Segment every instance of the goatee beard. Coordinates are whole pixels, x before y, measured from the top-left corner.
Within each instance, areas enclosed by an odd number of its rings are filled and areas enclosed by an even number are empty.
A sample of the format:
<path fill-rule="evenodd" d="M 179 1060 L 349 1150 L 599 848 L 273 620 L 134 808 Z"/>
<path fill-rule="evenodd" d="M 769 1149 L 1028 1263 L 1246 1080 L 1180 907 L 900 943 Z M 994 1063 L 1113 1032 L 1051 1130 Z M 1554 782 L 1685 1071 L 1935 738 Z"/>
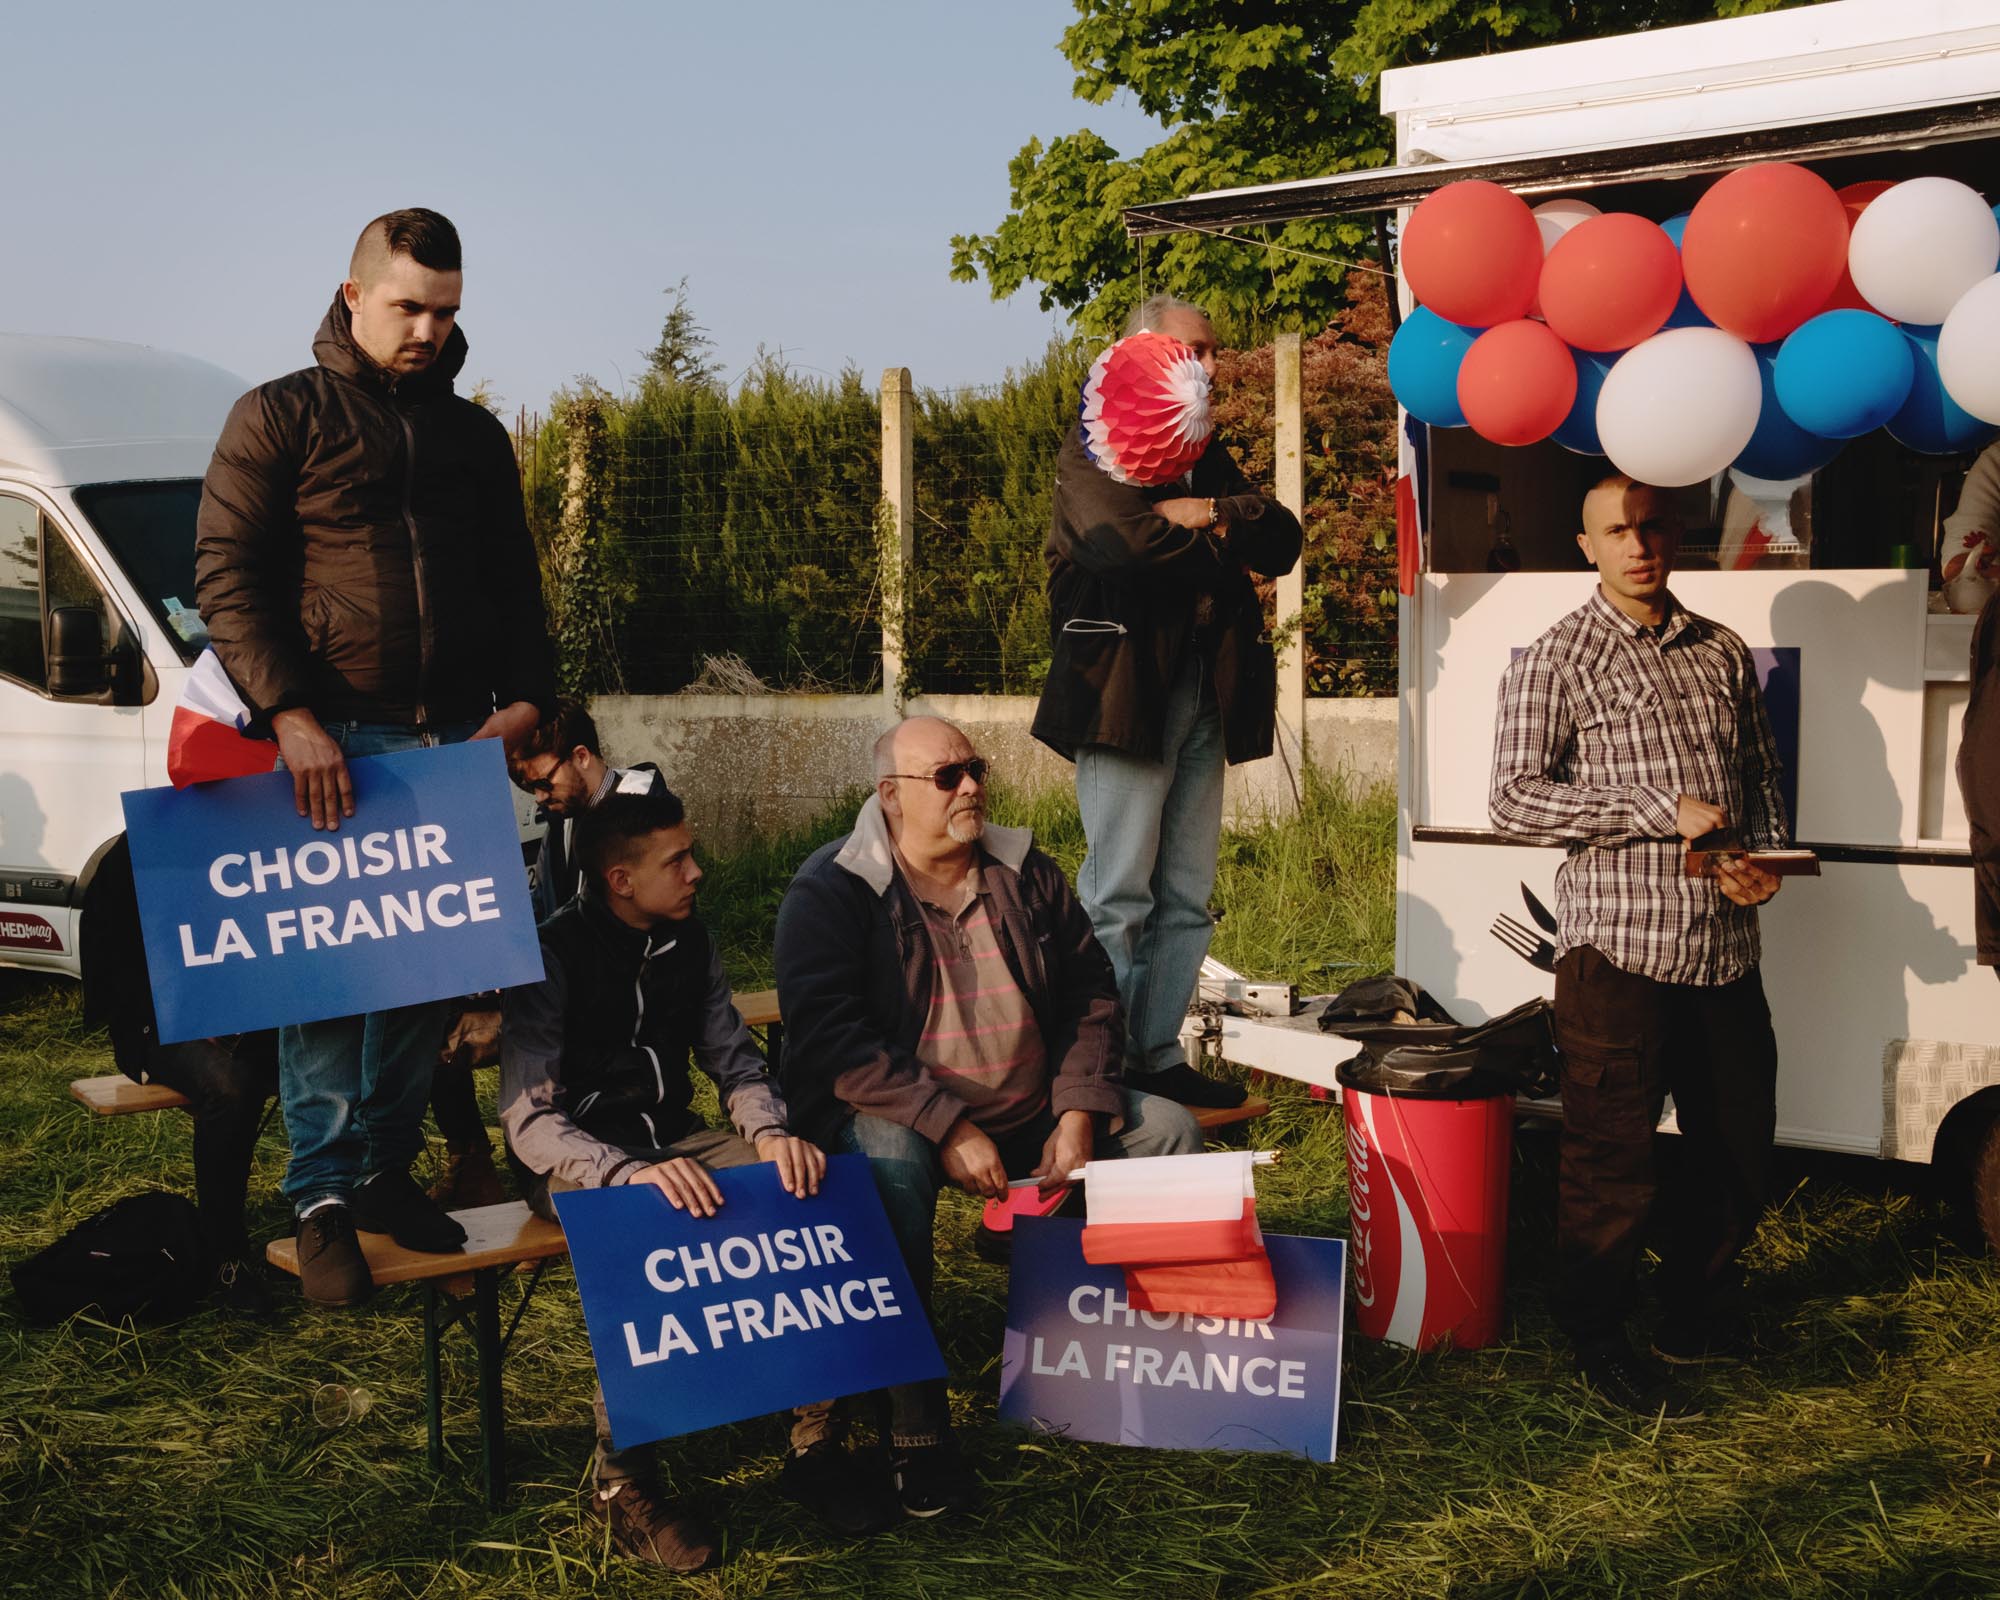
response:
<path fill-rule="evenodd" d="M 983 808 L 970 808 L 953 814 L 947 820 L 947 834 L 955 843 L 970 844 L 977 842 L 983 834 L 985 823 Z"/>

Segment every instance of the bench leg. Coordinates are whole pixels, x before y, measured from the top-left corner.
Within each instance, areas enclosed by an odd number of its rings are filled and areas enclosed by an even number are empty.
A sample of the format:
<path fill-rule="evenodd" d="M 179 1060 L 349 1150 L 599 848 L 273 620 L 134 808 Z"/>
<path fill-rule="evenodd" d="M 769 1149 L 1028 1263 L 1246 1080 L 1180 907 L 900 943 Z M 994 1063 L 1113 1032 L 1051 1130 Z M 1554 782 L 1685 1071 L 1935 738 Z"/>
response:
<path fill-rule="evenodd" d="M 443 1442 L 440 1349 L 442 1310 L 437 1284 L 427 1279 L 424 1284 L 423 1324 L 424 1332 L 423 1359 L 427 1423 L 427 1456 L 430 1469 L 440 1471 L 443 1465 Z"/>
<path fill-rule="evenodd" d="M 504 1413 L 501 1366 L 504 1350 L 501 1334 L 498 1295 L 498 1269 L 488 1268 L 475 1273 L 474 1328 L 479 1358 L 479 1408 L 485 1483 L 489 1507 L 499 1508 L 506 1492 Z"/>

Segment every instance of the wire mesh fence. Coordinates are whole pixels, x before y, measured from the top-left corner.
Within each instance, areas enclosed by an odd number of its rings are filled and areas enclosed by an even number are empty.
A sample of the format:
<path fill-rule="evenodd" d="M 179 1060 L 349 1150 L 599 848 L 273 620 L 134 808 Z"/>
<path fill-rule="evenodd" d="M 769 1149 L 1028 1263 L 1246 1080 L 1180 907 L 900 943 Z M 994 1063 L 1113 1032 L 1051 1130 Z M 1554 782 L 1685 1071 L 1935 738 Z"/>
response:
<path fill-rule="evenodd" d="M 521 417 L 515 434 L 567 686 L 581 692 L 669 693 L 688 689 L 865 692 L 880 688 L 884 552 L 896 560 L 895 524 L 883 496 L 881 398 L 851 370 L 834 381 L 801 376 L 772 361 L 732 391 L 707 383 L 650 382 L 626 397 L 588 390 L 562 396 L 549 419 Z M 909 443 L 914 466 L 912 562 L 906 577 L 902 685 L 907 693 L 1037 693 L 1050 658 L 1044 558 L 1056 454 L 1076 418 L 1076 400 L 1092 351 L 1057 341 L 1040 360 L 995 386 L 916 393 Z M 1377 343 L 1332 331 L 1305 346 L 1306 555 L 1304 613 L 1308 694 L 1393 693 L 1396 678 L 1395 417 Z M 1253 482 L 1272 481 L 1272 357 L 1268 348 L 1225 356 L 1216 388 L 1216 420 Z"/>

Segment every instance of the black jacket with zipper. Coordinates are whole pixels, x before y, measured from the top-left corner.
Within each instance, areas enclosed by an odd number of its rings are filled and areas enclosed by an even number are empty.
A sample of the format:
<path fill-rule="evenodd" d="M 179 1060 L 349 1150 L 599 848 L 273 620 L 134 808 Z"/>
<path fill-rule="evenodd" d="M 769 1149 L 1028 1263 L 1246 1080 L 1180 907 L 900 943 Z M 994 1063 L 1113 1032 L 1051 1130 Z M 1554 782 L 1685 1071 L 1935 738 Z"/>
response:
<path fill-rule="evenodd" d="M 548 716 L 555 701 L 553 658 L 513 452 L 504 426 L 484 408 L 452 392 L 468 347 L 455 327 L 430 369 L 398 378 L 375 363 L 354 342 L 347 306 L 338 293 L 313 343 L 317 365 L 261 385 L 238 400 L 224 426 L 206 477 L 197 526 L 197 603 L 221 663 L 264 729 L 273 713 L 302 705 L 324 721 L 353 720 L 403 725 L 482 718 L 496 706 L 529 700 Z"/>
<path fill-rule="evenodd" d="M 1187 479 L 1149 489 L 1118 483 L 1091 461 L 1074 429 L 1058 457 L 1051 530 L 1046 547 L 1053 658 L 1031 732 L 1071 761 L 1082 745 L 1103 744 L 1146 759 L 1159 759 L 1165 699 L 1190 652 L 1199 652 L 1213 674 L 1229 765 L 1270 755 L 1275 725 L 1275 656 L 1250 572 L 1273 578 L 1289 571 L 1299 558 L 1303 534 L 1291 510 L 1255 492 L 1218 438 L 1213 438 Z M 1153 507 L 1175 497 L 1213 498 L 1226 539 L 1176 526 Z"/>

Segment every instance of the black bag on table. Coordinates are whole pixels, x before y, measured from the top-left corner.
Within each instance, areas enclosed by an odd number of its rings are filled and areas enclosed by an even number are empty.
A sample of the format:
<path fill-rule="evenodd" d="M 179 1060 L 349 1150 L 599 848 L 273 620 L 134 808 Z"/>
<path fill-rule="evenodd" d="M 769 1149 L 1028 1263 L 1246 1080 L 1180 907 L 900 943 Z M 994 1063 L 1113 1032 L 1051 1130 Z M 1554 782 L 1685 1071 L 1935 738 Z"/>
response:
<path fill-rule="evenodd" d="M 1363 980 L 1336 995 L 1320 1018 L 1321 1030 L 1361 1043 L 1363 1052 L 1335 1069 L 1343 1086 L 1373 1092 L 1456 1099 L 1511 1093 L 1540 1097 L 1555 1093 L 1559 1078 L 1551 1004 L 1539 996 L 1481 1024 L 1460 1024 L 1419 986 L 1400 976 Z"/>
<path fill-rule="evenodd" d="M 186 1315 L 200 1303 L 208 1289 L 212 1269 L 195 1205 L 181 1195 L 151 1191 L 126 1197 L 91 1215 L 37 1254 L 9 1268 L 23 1316 L 33 1325 L 47 1327 L 88 1309 L 113 1322 L 126 1316 L 159 1323 Z"/>

